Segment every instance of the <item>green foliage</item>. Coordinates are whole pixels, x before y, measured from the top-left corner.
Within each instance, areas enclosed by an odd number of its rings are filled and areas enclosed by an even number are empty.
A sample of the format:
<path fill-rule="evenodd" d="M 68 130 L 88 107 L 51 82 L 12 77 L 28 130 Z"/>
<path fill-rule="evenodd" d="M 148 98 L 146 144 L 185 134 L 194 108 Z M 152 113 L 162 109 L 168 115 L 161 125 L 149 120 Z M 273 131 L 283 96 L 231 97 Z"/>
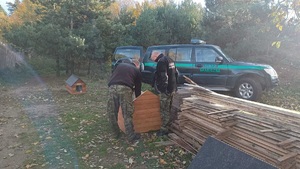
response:
<path fill-rule="evenodd" d="M 0 6 L 0 13 L 5 13 L 3 14 L 7 15 L 7 13 L 1 5 Z"/>
<path fill-rule="evenodd" d="M 151 9 L 145 9 L 136 22 L 136 27 L 132 29 L 134 29 L 134 34 L 133 36 L 137 39 L 137 43 L 145 47 L 155 44 L 159 44 L 166 43 L 166 39 L 167 31 L 163 29 L 163 23 L 159 20 L 157 19 L 158 11 Z"/>
<path fill-rule="evenodd" d="M 179 43 L 187 43 L 192 37 L 201 35 L 200 23 L 202 15 L 201 8 L 190 0 L 186 0 L 183 4 L 178 6 L 173 3 L 163 3 L 163 6 L 158 6 L 154 8 L 145 5 L 141 15 L 137 18 L 136 12 L 123 9 L 117 19 L 110 18 L 107 9 L 109 1 L 102 2 L 96 1 L 45 1 L 37 0 L 32 2 L 39 5 L 36 12 L 43 16 L 41 20 L 37 22 L 25 23 L 19 27 L 15 27 L 10 31 L 5 33 L 5 38 L 17 48 L 30 54 L 33 53 L 56 59 L 56 70 L 58 76 L 60 71 L 62 60 L 64 61 L 67 74 L 70 70 L 72 74 L 76 67 L 96 60 L 100 63 L 104 63 L 109 60 L 115 47 L 122 45 L 140 45 L 145 47 L 156 44 Z"/>
<path fill-rule="evenodd" d="M 114 39 L 114 41 L 112 43 L 114 47 L 118 46 L 122 46 L 139 45 L 136 40 L 137 39 L 132 36 L 134 34 L 133 30 L 136 18 L 135 20 L 135 18 L 132 11 L 129 11 L 125 9 L 121 9 L 120 13 L 118 18 L 114 19 L 114 22 L 112 26 L 112 32 L 113 30 L 112 39 Z"/>
<path fill-rule="evenodd" d="M 270 7 L 266 1 L 254 1 L 243 2 L 229 1 L 212 1 L 206 2 L 208 10 L 204 22 L 205 27 L 206 31 L 206 37 L 211 43 L 216 44 L 224 48 L 227 53 L 237 59 L 246 59 L 253 56 L 266 55 L 270 54 L 272 50 L 271 45 L 278 32 L 272 28 L 272 23 L 269 17 L 268 17 L 271 13 Z"/>
<path fill-rule="evenodd" d="M 55 74 L 56 68 L 56 64 L 54 59 L 43 56 L 35 56 L 34 59 L 28 59 L 28 66 L 35 72 L 40 75 L 51 75 Z"/>
<path fill-rule="evenodd" d="M 291 9 L 298 16 L 299 12 L 299 5 L 294 1 L 283 1 L 278 4 L 271 0 L 252 0 L 245 2 L 232 0 L 228 1 L 220 0 L 206 1 L 206 9 L 190 0 L 184 0 L 180 5 L 173 2 L 157 1 L 152 3 L 146 2 L 142 4 L 133 6 L 120 6 L 120 11 L 116 10 L 114 15 L 110 15 L 108 7 L 111 1 L 76 1 L 72 0 L 60 1 L 56 0 L 52 1 L 34 0 L 35 11 L 41 19 L 24 22 L 19 26 L 16 24 L 1 26 L 5 39 L 20 51 L 33 56 L 32 60 L 37 55 L 55 59 L 57 75 L 64 68 L 68 74 L 81 69 L 91 74 L 92 66 L 100 66 L 99 70 L 107 69 L 105 65 L 109 62 L 115 47 L 123 45 L 139 45 L 145 47 L 158 44 L 189 43 L 191 38 L 199 38 L 220 46 L 230 55 L 239 60 L 252 60 L 261 56 L 286 56 L 288 60 L 293 60 L 292 57 L 297 54 L 299 46 L 299 18 L 288 16 L 285 9 Z"/>
<path fill-rule="evenodd" d="M 111 26 L 107 19 L 108 13 L 103 8 L 108 6 L 110 1 L 73 1 L 69 0 L 67 1 L 33 1 L 40 5 L 37 11 L 43 17 L 41 21 L 24 25 L 11 30 L 10 32 L 6 32 L 5 36 L 8 41 L 23 50 L 31 50 L 37 54 L 55 58 L 57 66 L 56 67 L 58 73 L 59 71 L 61 60 L 65 60 L 67 72 L 71 71 L 73 74 L 75 67 L 83 62 L 85 63 L 92 59 L 96 59 L 97 58 L 104 61 L 108 60 L 112 49 L 110 36 L 111 34 Z"/>
<path fill-rule="evenodd" d="M 13 27 L 11 31 L 6 30 L 4 33 L 4 38 L 8 41 L 17 49 L 21 51 L 30 51 L 31 48 L 35 46 L 36 33 L 36 29 L 33 25 L 27 24 L 26 24 L 19 27 Z"/>
<path fill-rule="evenodd" d="M 190 0 L 185 0 L 181 5 L 177 5 L 171 2 L 169 3 L 165 3 L 161 6 L 158 6 L 154 8 L 145 5 L 141 14 L 136 21 L 136 25 L 133 29 L 133 36 L 137 41 L 138 44 L 142 46 L 147 47 L 151 45 L 161 44 L 184 43 L 188 43 L 191 38 L 198 37 L 202 35 L 201 29 L 202 11 L 200 6 L 194 3 Z"/>
<path fill-rule="evenodd" d="M 6 2 L 7 6 L 8 6 L 8 10 L 10 14 L 14 12 L 17 8 L 20 3 L 20 0 L 14 0 L 14 2 Z"/>
<path fill-rule="evenodd" d="M 16 68 L 18 69 L 1 69 L 0 72 L 0 85 L 12 85 L 16 84 L 21 83 L 27 79 L 25 78 L 31 77 L 33 72 L 31 70 L 24 66 L 20 67 Z"/>

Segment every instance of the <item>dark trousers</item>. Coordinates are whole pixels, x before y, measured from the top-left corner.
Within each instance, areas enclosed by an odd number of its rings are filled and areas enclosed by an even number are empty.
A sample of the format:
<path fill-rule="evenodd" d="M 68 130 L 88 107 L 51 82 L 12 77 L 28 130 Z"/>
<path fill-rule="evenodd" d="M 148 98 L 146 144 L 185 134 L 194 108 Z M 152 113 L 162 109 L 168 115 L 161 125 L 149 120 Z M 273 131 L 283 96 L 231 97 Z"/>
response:
<path fill-rule="evenodd" d="M 160 100 L 160 110 L 162 121 L 162 123 L 161 130 L 166 131 L 167 131 L 167 128 L 170 123 L 170 117 L 171 117 L 170 113 L 173 100 L 173 99 L 175 92 L 174 92 L 170 94 L 167 94 L 169 95 L 163 93 L 159 94 Z"/>

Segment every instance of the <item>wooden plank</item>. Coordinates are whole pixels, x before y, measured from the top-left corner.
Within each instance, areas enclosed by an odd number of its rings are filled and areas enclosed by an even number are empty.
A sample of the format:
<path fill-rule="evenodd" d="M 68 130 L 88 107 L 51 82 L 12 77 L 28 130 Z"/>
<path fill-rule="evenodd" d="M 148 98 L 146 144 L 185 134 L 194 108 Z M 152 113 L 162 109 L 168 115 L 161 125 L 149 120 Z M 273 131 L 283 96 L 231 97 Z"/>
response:
<path fill-rule="evenodd" d="M 143 133 L 151 131 L 155 131 L 159 130 L 161 125 L 153 125 L 151 126 L 134 126 L 135 132 L 139 133 Z"/>
<path fill-rule="evenodd" d="M 236 115 L 234 114 L 227 114 L 229 115 L 224 115 L 217 118 L 220 119 L 231 117 L 234 117 Z"/>
<path fill-rule="evenodd" d="M 193 89 L 189 91 L 192 95 L 188 98 L 182 98 L 182 104 L 187 110 L 183 112 L 179 112 L 178 121 L 176 121 L 178 128 L 175 132 L 182 133 L 181 137 L 187 138 L 186 141 L 192 141 L 196 139 L 199 141 L 203 141 L 206 136 L 214 132 L 217 136 L 222 136 L 223 133 L 226 133 L 224 128 L 230 126 L 232 127 L 232 132 L 230 136 L 221 137 L 226 142 L 254 156 L 274 165 L 278 166 L 283 169 L 290 169 L 294 167 L 300 167 L 300 141 L 300 112 L 292 113 L 288 110 L 280 108 L 254 103 L 240 99 L 236 99 L 228 96 L 224 97 L 218 94 L 205 92 L 202 90 L 195 90 Z M 238 111 L 226 112 L 226 110 L 236 109 Z M 291 153 L 296 153 L 295 157 L 292 157 Z"/>
<path fill-rule="evenodd" d="M 273 151 L 279 154 L 283 155 L 288 153 L 289 152 L 279 147 L 270 140 L 267 140 L 266 138 L 255 136 L 249 132 L 240 131 L 236 130 L 234 130 L 234 134 L 236 134 L 240 137 L 251 142 L 255 143 L 255 145 L 259 145 L 271 151 Z"/>
<path fill-rule="evenodd" d="M 267 162 L 273 165 L 276 165 L 276 159 L 270 157 L 264 153 L 260 152 L 262 151 L 257 151 L 257 150 L 248 146 L 241 142 L 237 142 L 235 141 L 238 140 L 233 137 L 227 137 L 227 138 L 223 140 L 225 142 L 230 145 L 231 145 L 244 152 L 255 157 Z"/>
<path fill-rule="evenodd" d="M 189 152 L 195 155 L 195 150 L 188 144 L 182 139 L 176 135 L 174 134 L 169 134 L 169 137 L 172 139 L 170 140 L 177 144 L 184 149 Z"/>
<path fill-rule="evenodd" d="M 183 129 L 189 126 L 192 126 L 198 129 L 198 132 L 203 132 L 211 134 L 209 135 L 215 134 L 219 131 L 212 130 L 214 129 L 207 128 L 207 127 L 202 125 L 198 123 L 192 122 L 188 122 L 186 123 L 180 123 L 179 125 L 180 129 Z"/>
<path fill-rule="evenodd" d="M 288 129 L 266 129 L 265 130 L 261 130 L 259 131 L 263 133 L 272 132 L 276 132 L 287 131 L 291 131 Z"/>
<path fill-rule="evenodd" d="M 163 141 L 155 142 L 154 143 L 156 147 L 163 146 L 171 146 L 176 144 L 172 141 L 170 140 L 167 141 Z"/>
<path fill-rule="evenodd" d="M 212 135 L 206 132 L 200 131 L 195 128 L 194 128 L 191 126 L 185 126 L 182 130 L 184 133 L 188 135 L 195 140 L 198 140 L 201 144 L 205 143 L 201 141 L 205 140 L 208 136 Z"/>
<path fill-rule="evenodd" d="M 298 140 L 294 138 L 291 138 L 287 139 L 276 144 L 279 146 L 284 148 L 297 141 L 298 141 Z"/>
<path fill-rule="evenodd" d="M 233 122 L 220 123 L 223 125 L 220 125 L 224 128 L 236 126 L 239 122 L 237 121 L 231 121 Z"/>
<path fill-rule="evenodd" d="M 186 130 L 182 130 L 182 133 L 186 136 L 182 139 L 190 143 L 194 148 L 195 149 L 196 149 L 202 145 L 206 139 L 207 138 L 202 138 L 193 136 L 193 133 L 191 133 Z"/>
<path fill-rule="evenodd" d="M 225 138 L 230 136 L 232 133 L 233 132 L 232 129 L 224 129 L 224 130 L 217 133 L 214 137 L 220 140 L 226 139 Z"/>
<path fill-rule="evenodd" d="M 290 153 L 285 155 L 277 159 L 279 163 L 282 163 L 286 161 L 296 157 L 297 155 L 297 153 L 292 152 Z"/>
<path fill-rule="evenodd" d="M 196 118 L 198 118 L 206 121 L 217 126 L 221 127 L 220 121 L 219 123 L 215 118 L 214 118 L 207 116 L 206 113 L 202 113 L 192 110 L 188 111 L 190 112 L 184 112 L 194 116 Z"/>
<path fill-rule="evenodd" d="M 160 119 L 161 117 L 160 113 L 159 111 L 147 112 L 149 111 L 144 111 L 136 110 L 138 111 L 134 111 L 133 118 L 139 119 L 141 120 L 145 120 L 149 118 L 151 118 Z"/>
<path fill-rule="evenodd" d="M 222 110 L 214 112 L 207 113 L 208 115 L 212 115 L 216 114 L 225 113 L 236 111 L 240 111 L 237 109 L 230 109 L 228 110 Z"/>
<path fill-rule="evenodd" d="M 152 109 L 157 110 L 158 108 L 158 110 L 160 109 L 159 105 L 161 104 L 153 102 L 148 102 L 150 104 L 144 104 L 147 103 L 145 100 L 145 102 L 139 103 L 134 103 L 134 108 L 138 110 L 146 110 L 150 111 L 148 110 L 154 110 Z"/>
<path fill-rule="evenodd" d="M 137 119 L 139 120 L 134 120 L 134 125 L 137 126 L 142 126 L 140 127 L 149 126 L 153 126 L 160 125 L 162 124 L 160 119 L 147 119 L 143 120 L 141 119 Z"/>
<path fill-rule="evenodd" d="M 236 121 L 236 120 L 235 116 L 233 116 L 229 118 L 224 118 L 219 120 L 221 124 L 222 123 L 227 123 Z"/>
<path fill-rule="evenodd" d="M 263 117 L 267 117 L 269 118 L 276 119 L 280 122 L 280 118 L 282 122 L 288 123 L 287 124 L 291 122 L 298 125 L 299 126 L 300 113 L 292 110 L 289 110 L 278 107 L 268 105 L 260 103 L 254 102 L 250 102 L 246 100 L 239 99 L 231 97 L 230 99 L 226 98 L 223 96 L 219 94 L 214 93 L 213 95 L 210 95 L 202 93 L 197 93 L 200 97 L 204 97 L 212 102 L 222 104 L 227 106 L 227 108 L 238 108 L 238 109 L 254 113 Z M 281 118 L 279 117 L 284 117 L 286 118 Z M 283 120 L 286 119 L 286 121 Z"/>

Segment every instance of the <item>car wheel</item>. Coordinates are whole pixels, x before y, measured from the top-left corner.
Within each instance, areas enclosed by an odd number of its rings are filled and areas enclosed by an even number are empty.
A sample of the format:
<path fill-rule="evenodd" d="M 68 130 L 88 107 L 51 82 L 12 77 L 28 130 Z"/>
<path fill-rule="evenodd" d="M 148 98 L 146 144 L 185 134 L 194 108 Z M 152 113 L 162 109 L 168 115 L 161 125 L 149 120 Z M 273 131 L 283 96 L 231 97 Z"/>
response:
<path fill-rule="evenodd" d="M 249 78 L 242 78 L 237 84 L 235 89 L 235 93 L 236 97 L 242 98 L 243 99 L 255 101 L 259 99 L 262 93 L 262 86 L 257 82 L 253 79 Z"/>

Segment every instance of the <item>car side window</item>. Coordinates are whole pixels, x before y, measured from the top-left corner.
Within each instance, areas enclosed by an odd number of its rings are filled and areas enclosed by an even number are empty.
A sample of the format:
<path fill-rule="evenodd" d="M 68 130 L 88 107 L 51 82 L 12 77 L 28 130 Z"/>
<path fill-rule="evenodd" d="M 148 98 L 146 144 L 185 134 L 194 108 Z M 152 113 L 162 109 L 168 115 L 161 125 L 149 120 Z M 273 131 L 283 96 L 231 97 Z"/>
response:
<path fill-rule="evenodd" d="M 166 50 L 164 49 L 154 49 L 153 51 L 152 49 L 150 56 L 152 57 L 153 54 L 157 52 L 159 53 L 163 53 L 165 55 L 166 54 Z M 151 61 L 151 60 L 150 59 L 150 61 Z"/>
<path fill-rule="evenodd" d="M 169 50 L 169 55 L 173 60 L 177 61 L 190 62 L 191 60 L 192 52 L 192 48 L 174 48 Z"/>
<path fill-rule="evenodd" d="M 174 49 L 170 49 L 169 52 L 168 56 L 174 60 L 172 61 L 176 61 L 176 49 L 172 48 Z"/>
<path fill-rule="evenodd" d="M 215 62 L 216 57 L 220 56 L 219 55 L 216 51 L 210 48 L 196 48 L 195 51 L 196 58 L 196 62 Z"/>

